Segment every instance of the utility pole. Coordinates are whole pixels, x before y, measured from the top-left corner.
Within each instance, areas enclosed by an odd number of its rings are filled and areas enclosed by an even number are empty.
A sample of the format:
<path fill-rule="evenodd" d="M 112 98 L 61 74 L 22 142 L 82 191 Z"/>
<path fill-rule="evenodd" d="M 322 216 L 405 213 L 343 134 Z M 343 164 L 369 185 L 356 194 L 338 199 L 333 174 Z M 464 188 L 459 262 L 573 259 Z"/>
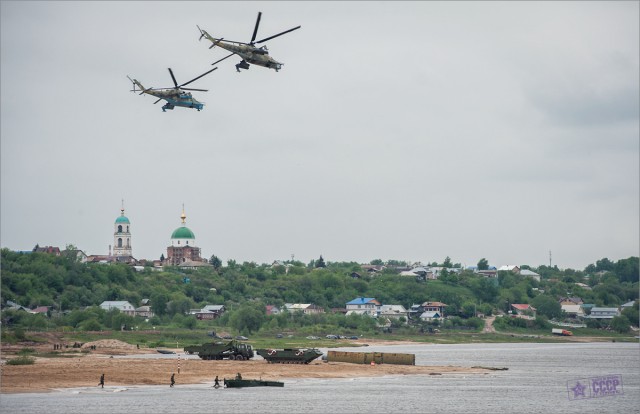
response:
<path fill-rule="evenodd" d="M 549 266 L 551 269 L 552 265 L 552 253 L 550 249 L 549 254 Z"/>

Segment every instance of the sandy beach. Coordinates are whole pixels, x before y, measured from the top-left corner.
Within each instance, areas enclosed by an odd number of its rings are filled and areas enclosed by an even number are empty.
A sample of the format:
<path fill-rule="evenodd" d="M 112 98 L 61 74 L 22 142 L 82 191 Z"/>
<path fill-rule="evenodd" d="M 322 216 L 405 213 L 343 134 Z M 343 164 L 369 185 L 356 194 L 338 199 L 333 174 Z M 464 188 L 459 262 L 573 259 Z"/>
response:
<path fill-rule="evenodd" d="M 233 377 L 240 372 L 245 379 L 259 378 L 269 380 L 285 380 L 289 378 L 345 378 L 396 375 L 422 375 L 488 373 L 487 369 L 479 368 L 448 366 L 416 366 L 381 364 L 375 366 L 322 361 L 318 359 L 307 365 L 289 364 L 270 364 L 263 360 L 237 361 L 209 361 L 181 358 L 178 373 L 178 354 L 173 358 L 143 358 L 142 354 L 157 354 L 156 350 L 142 349 L 121 342 L 108 340 L 84 344 L 85 349 L 93 344 L 97 345 L 95 350 L 81 353 L 67 350 L 61 351 L 59 356 L 54 358 L 37 358 L 33 365 L 6 365 L 6 356 L 12 357 L 10 348 L 3 347 L 3 358 L 0 388 L 0 393 L 47 392 L 62 388 L 89 387 L 98 386 L 101 374 L 105 374 L 105 386 L 162 385 L 169 385 L 171 374 L 175 373 L 176 386 L 183 384 L 212 384 L 217 375 L 220 380 Z M 129 358 L 118 358 L 126 354 Z M 361 347 L 357 351 L 365 351 Z"/>

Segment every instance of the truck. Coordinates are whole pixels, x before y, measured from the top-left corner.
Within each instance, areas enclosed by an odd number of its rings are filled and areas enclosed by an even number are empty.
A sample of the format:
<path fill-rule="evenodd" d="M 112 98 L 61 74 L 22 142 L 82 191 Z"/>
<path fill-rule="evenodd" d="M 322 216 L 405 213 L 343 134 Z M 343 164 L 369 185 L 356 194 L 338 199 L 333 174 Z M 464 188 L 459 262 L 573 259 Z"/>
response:
<path fill-rule="evenodd" d="M 567 336 L 572 336 L 573 334 L 571 331 L 563 329 L 553 328 L 552 330 L 552 334 L 556 335 Z"/>
<path fill-rule="evenodd" d="M 185 353 L 199 356 L 202 360 L 221 360 L 225 359 L 242 361 L 243 360 L 248 360 L 254 357 L 254 352 L 252 346 L 235 340 L 232 340 L 228 342 L 215 342 L 192 346 L 188 346 L 184 348 Z"/>

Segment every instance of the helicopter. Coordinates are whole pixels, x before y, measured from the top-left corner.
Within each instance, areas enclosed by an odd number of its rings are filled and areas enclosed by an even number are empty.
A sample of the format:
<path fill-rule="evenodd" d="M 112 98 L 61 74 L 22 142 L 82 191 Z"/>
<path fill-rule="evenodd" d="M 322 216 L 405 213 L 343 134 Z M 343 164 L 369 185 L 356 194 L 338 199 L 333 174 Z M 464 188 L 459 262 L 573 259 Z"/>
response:
<path fill-rule="evenodd" d="M 140 95 L 145 93 L 160 98 L 153 103 L 156 104 L 163 99 L 168 102 L 162 108 L 163 113 L 168 109 L 173 110 L 175 106 L 190 108 L 194 108 L 201 112 L 205 103 L 200 102 L 193 98 L 191 93 L 185 91 L 198 91 L 207 92 L 203 89 L 182 88 L 187 85 L 217 69 L 216 67 L 191 80 L 180 85 L 179 86 L 171 68 L 167 68 L 175 86 L 167 88 L 145 88 L 138 80 L 127 77 L 133 84 L 133 88 L 132 92 L 136 92 L 140 91 Z M 136 85 L 140 89 L 136 91 Z"/>
<path fill-rule="evenodd" d="M 204 37 L 212 42 L 211 48 L 218 46 L 232 53 L 212 64 L 213 65 L 235 54 L 242 58 L 241 62 L 235 65 L 238 72 L 242 69 L 249 69 L 249 64 L 253 64 L 273 69 L 277 72 L 282 68 L 283 63 L 276 61 L 270 56 L 266 45 L 259 47 L 254 45 L 258 43 L 262 43 L 282 35 L 301 28 L 301 25 L 275 35 L 256 41 L 255 40 L 260 22 L 262 13 L 259 11 L 252 37 L 249 43 L 233 41 L 228 40 L 224 42 L 224 38 L 215 38 L 210 35 L 204 30 L 197 26 L 201 34 L 199 41 Z"/>

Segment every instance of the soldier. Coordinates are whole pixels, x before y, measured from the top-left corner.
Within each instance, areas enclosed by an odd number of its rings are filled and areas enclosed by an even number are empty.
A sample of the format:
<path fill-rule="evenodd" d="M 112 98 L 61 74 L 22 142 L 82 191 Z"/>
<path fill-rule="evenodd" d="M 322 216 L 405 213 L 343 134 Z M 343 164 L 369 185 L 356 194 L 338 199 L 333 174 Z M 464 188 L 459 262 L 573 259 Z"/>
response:
<path fill-rule="evenodd" d="M 103 389 L 104 387 L 104 377 L 105 377 L 104 373 L 103 373 L 100 378 L 100 381 L 98 385 L 102 387 Z"/>
<path fill-rule="evenodd" d="M 174 380 L 175 374 L 176 373 L 172 373 L 171 380 L 170 378 L 171 384 L 170 382 L 170 387 L 173 387 L 175 383 L 175 378 Z"/>
<path fill-rule="evenodd" d="M 214 382 L 214 388 L 218 388 L 220 387 L 219 380 L 218 376 L 216 376 Z"/>

